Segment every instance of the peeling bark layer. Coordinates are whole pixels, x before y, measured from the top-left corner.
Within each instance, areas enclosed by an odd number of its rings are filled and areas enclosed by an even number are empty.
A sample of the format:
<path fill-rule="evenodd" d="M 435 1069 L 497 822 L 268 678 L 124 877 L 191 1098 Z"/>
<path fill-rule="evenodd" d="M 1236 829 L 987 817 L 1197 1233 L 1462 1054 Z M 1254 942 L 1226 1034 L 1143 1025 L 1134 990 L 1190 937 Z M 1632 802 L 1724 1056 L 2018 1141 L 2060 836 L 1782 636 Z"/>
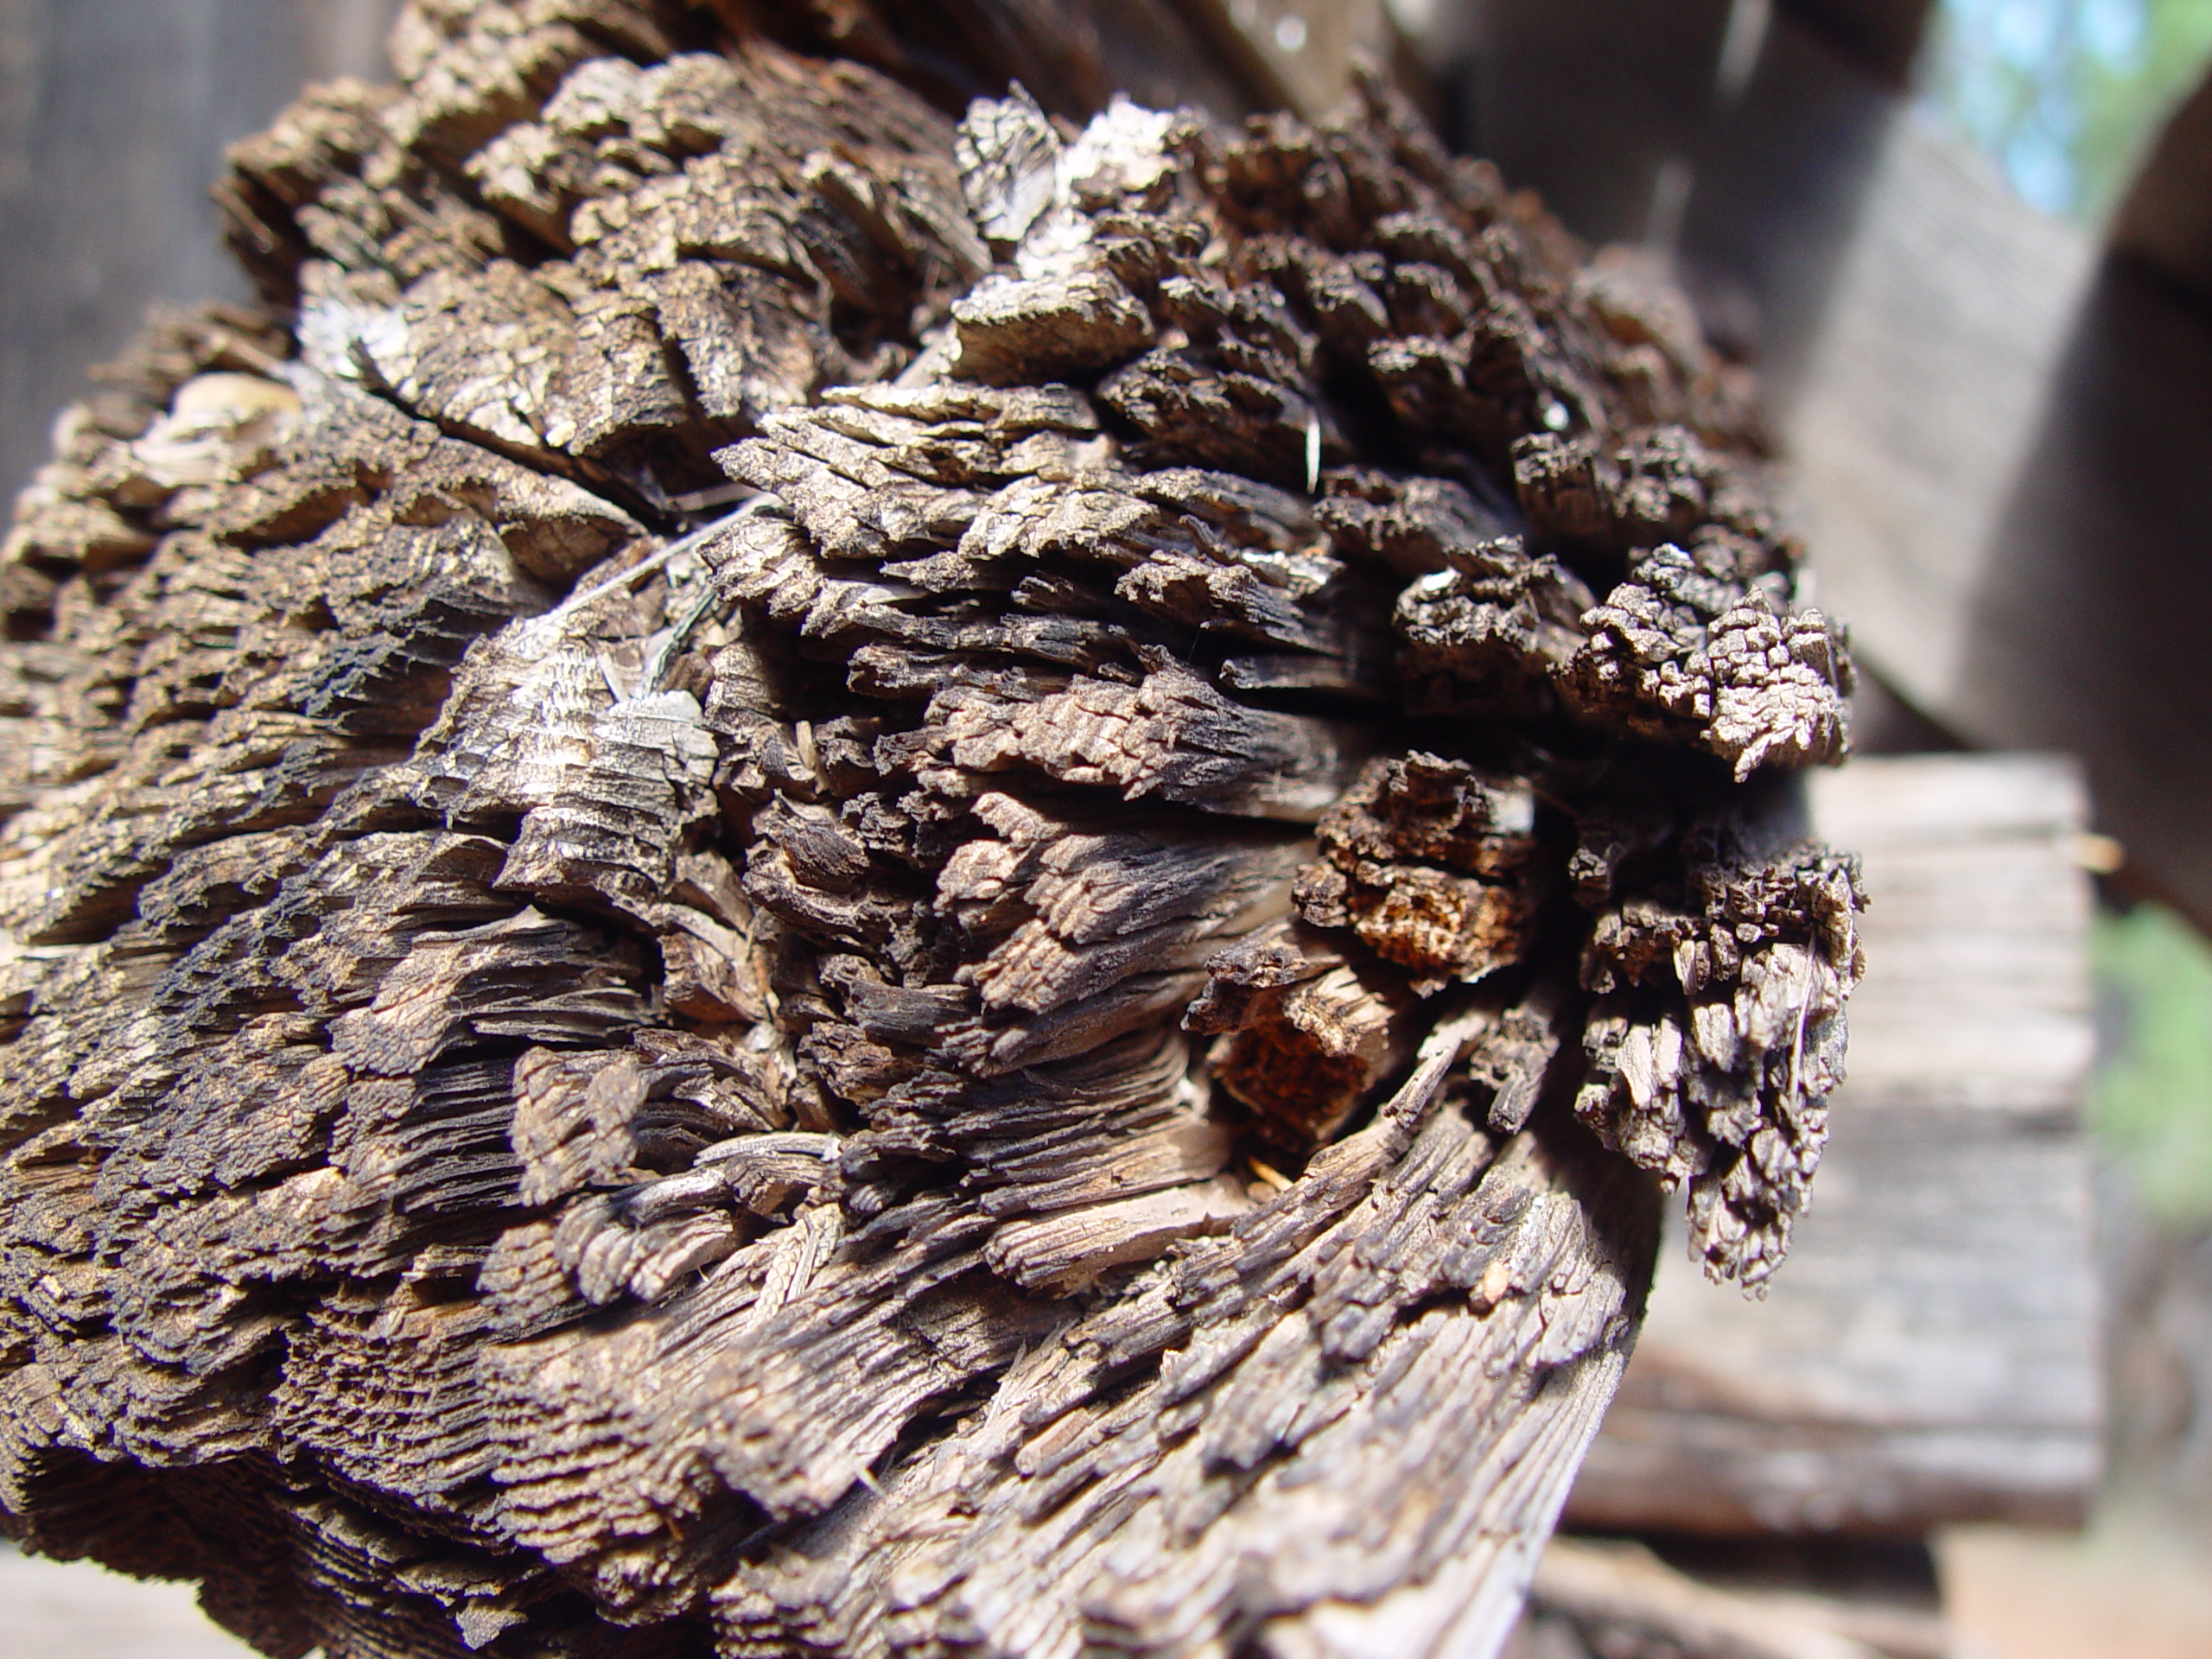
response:
<path fill-rule="evenodd" d="M 762 34 L 739 10 L 622 0 L 420 1 L 399 30 L 397 88 L 323 87 L 236 153 L 221 200 L 270 309 L 165 320 L 69 419 L 6 544 L 0 676 L 0 1520 L 33 1548 L 203 1580 L 209 1611 L 270 1654 L 1447 1654 L 1495 1647 L 1633 1338 L 1656 1235 L 1653 1186 L 1684 1187 L 1707 1268 L 1756 1287 L 1779 1261 L 1818 1156 L 1858 961 L 1850 862 L 1787 837 L 1775 770 L 1841 758 L 1849 666 L 1838 631 L 1794 601 L 1797 550 L 1765 505 L 1745 389 L 1656 298 L 1605 271 L 1483 164 L 1448 158 L 1378 86 L 1337 125 L 1216 124 L 1117 102 L 1078 130 L 1014 92 L 952 121 L 889 74 Z M 854 11 L 849 50 L 899 71 L 899 16 Z"/>

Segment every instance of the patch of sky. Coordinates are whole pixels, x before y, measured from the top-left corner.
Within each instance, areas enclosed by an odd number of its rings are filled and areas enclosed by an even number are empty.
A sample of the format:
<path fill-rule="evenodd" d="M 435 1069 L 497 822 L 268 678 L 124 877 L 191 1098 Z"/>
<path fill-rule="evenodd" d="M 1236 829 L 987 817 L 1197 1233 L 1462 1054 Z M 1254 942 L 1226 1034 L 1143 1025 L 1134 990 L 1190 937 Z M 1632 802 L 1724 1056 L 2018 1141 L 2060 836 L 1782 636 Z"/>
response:
<path fill-rule="evenodd" d="M 1988 154 L 2026 200 L 2047 212 L 2090 224 L 2113 209 L 2168 115 L 2202 76 L 2212 54 L 2212 0 L 1940 0 L 1923 72 L 1924 96 L 1939 117 Z"/>

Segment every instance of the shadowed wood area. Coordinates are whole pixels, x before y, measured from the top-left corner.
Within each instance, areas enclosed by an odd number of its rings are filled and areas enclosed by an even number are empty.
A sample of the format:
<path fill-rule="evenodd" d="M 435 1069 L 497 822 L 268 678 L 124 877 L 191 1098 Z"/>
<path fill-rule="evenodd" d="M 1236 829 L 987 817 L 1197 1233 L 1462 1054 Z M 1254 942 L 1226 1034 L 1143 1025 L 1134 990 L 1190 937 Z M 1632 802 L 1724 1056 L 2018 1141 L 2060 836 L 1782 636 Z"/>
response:
<path fill-rule="evenodd" d="M 209 1614 L 270 1655 L 1487 1655 L 1503 1640 L 1640 1319 L 1666 1189 L 1707 1273 L 1757 1291 L 1780 1264 L 1821 1152 L 1860 956 L 1856 865 L 1807 838 L 1789 771 L 1843 758 L 1852 676 L 1840 628 L 1804 603 L 1741 374 L 1709 352 L 1679 295 L 1582 247 L 1486 164 L 1451 157 L 1372 75 L 1332 118 L 1220 121 L 1115 100 L 1096 35 L 1023 8 L 783 10 L 623 0 L 420 0 L 392 37 L 397 86 L 324 85 L 233 151 L 217 199 L 259 301 L 158 320 L 64 421 L 1 555 L 0 1516 L 27 1548 L 202 1583 Z"/>

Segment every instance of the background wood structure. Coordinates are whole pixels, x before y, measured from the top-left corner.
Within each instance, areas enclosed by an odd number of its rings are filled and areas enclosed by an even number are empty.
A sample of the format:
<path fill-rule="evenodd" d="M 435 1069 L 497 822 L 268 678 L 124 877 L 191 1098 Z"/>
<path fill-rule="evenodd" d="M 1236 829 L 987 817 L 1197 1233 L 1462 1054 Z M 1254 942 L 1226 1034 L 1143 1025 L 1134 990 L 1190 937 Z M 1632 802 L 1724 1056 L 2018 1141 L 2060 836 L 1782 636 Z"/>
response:
<path fill-rule="evenodd" d="M 0 0 L 0 494 L 10 499 L 48 454 L 50 423 L 80 391 L 88 368 L 114 357 L 137 330 L 149 304 L 246 299 L 251 287 L 223 245 L 208 185 L 219 170 L 224 147 L 264 126 L 309 80 L 388 75 L 383 47 L 399 0 Z"/>

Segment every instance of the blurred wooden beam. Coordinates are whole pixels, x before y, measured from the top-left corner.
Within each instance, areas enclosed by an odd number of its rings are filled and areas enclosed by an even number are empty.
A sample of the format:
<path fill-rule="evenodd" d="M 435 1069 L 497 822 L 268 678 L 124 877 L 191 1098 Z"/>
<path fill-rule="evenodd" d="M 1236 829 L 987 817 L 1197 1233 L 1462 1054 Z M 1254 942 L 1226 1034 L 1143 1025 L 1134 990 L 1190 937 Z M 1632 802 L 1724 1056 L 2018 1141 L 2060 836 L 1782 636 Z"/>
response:
<path fill-rule="evenodd" d="M 1335 109 L 1351 92 L 1353 64 L 1362 57 L 1386 67 L 1418 104 L 1434 113 L 1434 95 L 1424 71 L 1382 0 L 1174 0 L 1177 8 L 1251 90 L 1255 107 L 1289 109 L 1312 120 Z"/>
<path fill-rule="evenodd" d="M 1978 747 L 2070 750 L 2088 768 L 2097 822 L 2126 849 L 2126 880 L 2212 926 L 2212 687 L 2201 641 L 2212 597 L 2212 93 L 2202 93 L 2177 115 L 2118 219 L 2112 245 L 2028 207 L 1986 162 L 1929 123 L 1795 0 L 1777 0 L 1752 69 L 1732 95 L 1715 80 L 1732 0 L 1488 0 L 1486 30 L 1465 83 L 1466 142 L 1548 197 L 1574 230 L 1594 239 L 1653 240 L 1675 254 L 1711 318 L 1757 352 L 1826 605 L 1850 620 L 1859 657 L 1918 711 Z"/>
<path fill-rule="evenodd" d="M 2111 248 L 2120 257 L 2134 261 L 2185 293 L 2194 302 L 2212 315 L 2212 79 L 2208 79 L 2174 111 L 2115 215 L 2109 236 Z"/>
<path fill-rule="evenodd" d="M 48 426 L 59 409 L 80 391 L 86 366 L 113 355 L 137 328 L 149 302 L 245 297 L 245 283 L 221 246 L 207 183 L 219 174 L 225 145 L 264 126 L 307 80 L 383 73 L 382 44 L 399 0 L 0 0 L 0 502 L 9 499 L 48 454 Z"/>
<path fill-rule="evenodd" d="M 1708 1656 L 1730 1659 L 1944 1659 L 1950 1652 L 1942 1618 L 1932 1611 L 1891 1606 L 1872 1599 L 1769 1589 L 1723 1588 L 1677 1570 L 1637 1543 L 1599 1541 L 1559 1535 L 1548 1545 L 1532 1587 L 1529 1617 L 1502 1659 L 1567 1659 L 1560 1650 L 1570 1642 L 1577 1653 Z"/>
<path fill-rule="evenodd" d="M 1783 8 L 1830 42 L 1859 67 L 1891 88 L 1904 89 L 1934 7 L 1931 0 L 1780 0 Z"/>

